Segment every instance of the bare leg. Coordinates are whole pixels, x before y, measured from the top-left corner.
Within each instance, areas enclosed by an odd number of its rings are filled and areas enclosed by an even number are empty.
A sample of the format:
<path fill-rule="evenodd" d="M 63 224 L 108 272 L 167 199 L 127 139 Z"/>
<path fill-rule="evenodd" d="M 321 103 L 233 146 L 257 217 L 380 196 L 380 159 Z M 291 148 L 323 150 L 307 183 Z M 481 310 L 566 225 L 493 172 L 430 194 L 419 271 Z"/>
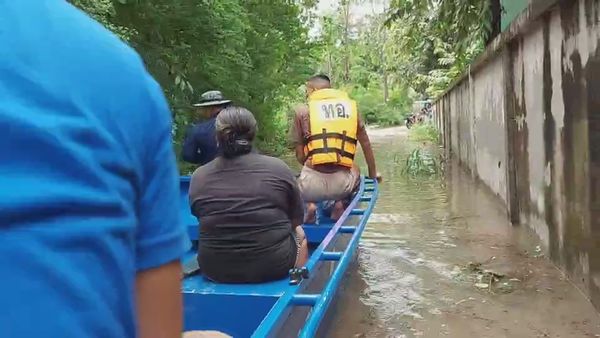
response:
<path fill-rule="evenodd" d="M 295 229 L 296 235 L 300 245 L 298 256 L 295 265 L 295 267 L 303 267 L 306 263 L 308 261 L 309 255 L 308 245 L 305 233 L 302 227 L 303 226 L 297 226 Z"/>
<path fill-rule="evenodd" d="M 352 190 L 353 191 L 359 186 L 360 182 L 360 168 L 355 164 L 354 163 L 351 169 L 352 175 L 354 179 L 354 182 Z"/>
<path fill-rule="evenodd" d="M 344 211 L 345 210 L 343 201 L 336 201 L 333 208 L 331 213 L 331 217 L 330 217 L 333 221 L 337 221 L 342 215 Z"/>
<path fill-rule="evenodd" d="M 315 203 L 311 202 L 307 202 L 306 207 L 306 214 L 304 219 L 304 223 L 307 224 L 313 224 L 316 222 L 316 218 L 317 206 Z"/>
<path fill-rule="evenodd" d="M 342 215 L 345 210 L 345 206 L 343 200 L 336 201 L 331 213 L 331 219 L 336 222 Z M 347 193 L 351 194 L 357 188 L 360 183 L 360 168 L 354 163 L 351 170 L 353 180 L 354 180 L 351 184 L 351 190 Z"/>

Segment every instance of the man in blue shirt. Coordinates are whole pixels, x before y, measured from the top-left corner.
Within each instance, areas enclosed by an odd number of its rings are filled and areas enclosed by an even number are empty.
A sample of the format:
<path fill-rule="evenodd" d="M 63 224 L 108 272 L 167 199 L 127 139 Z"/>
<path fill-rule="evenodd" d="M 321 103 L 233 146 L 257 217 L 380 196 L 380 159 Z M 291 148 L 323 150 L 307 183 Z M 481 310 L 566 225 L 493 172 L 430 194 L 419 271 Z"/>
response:
<path fill-rule="evenodd" d="M 181 337 L 180 258 L 190 243 L 178 215 L 178 178 L 171 141 L 171 115 L 160 87 L 147 72 L 138 55 L 103 27 L 63 0 L 0 0 L 0 81 L 0 228 L 0 337 L 23 338 L 39 337 L 84 338 Z"/>
<path fill-rule="evenodd" d="M 214 90 L 203 93 L 199 102 L 192 106 L 202 109 L 200 113 L 209 119 L 207 121 L 193 125 L 186 131 L 182 152 L 182 157 L 184 161 L 191 163 L 203 165 L 211 161 L 217 156 L 218 150 L 215 134 L 215 125 L 216 117 L 220 111 L 229 105 L 231 101 L 224 98 L 221 92 Z"/>

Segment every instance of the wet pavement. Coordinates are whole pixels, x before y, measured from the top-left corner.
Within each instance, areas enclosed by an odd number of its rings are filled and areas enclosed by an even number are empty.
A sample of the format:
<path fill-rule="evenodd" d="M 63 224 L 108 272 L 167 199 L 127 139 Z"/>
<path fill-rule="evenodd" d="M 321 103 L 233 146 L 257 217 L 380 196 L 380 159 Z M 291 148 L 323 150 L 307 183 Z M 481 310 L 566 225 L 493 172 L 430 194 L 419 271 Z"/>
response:
<path fill-rule="evenodd" d="M 340 293 L 329 337 L 522 337 L 600 337 L 600 317 L 581 292 L 574 286 L 544 257 L 536 239 L 525 226 L 513 227 L 508 223 L 502 204 L 484 187 L 455 165 L 448 165 L 444 177 L 424 179 L 408 179 L 401 173 L 404 162 L 411 150 L 418 146 L 408 140 L 405 128 L 370 130 L 380 170 L 384 177 L 377 205 L 361 241 L 357 263 L 347 275 L 347 281 Z"/>

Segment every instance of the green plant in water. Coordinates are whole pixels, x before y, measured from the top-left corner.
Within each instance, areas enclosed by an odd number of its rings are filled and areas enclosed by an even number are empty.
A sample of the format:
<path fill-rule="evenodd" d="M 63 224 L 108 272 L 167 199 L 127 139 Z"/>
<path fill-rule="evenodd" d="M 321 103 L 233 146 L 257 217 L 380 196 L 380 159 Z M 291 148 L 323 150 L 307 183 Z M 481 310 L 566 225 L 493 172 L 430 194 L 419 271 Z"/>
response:
<path fill-rule="evenodd" d="M 429 123 L 419 124 L 410 129 L 409 138 L 411 141 L 420 142 L 424 142 L 439 143 L 439 133 L 437 129 L 433 125 Z"/>
<path fill-rule="evenodd" d="M 402 171 L 402 175 L 414 177 L 419 176 L 431 176 L 439 174 L 442 172 L 442 161 L 437 161 L 433 154 L 426 150 L 421 148 L 415 148 L 409 155 L 406 160 L 405 166 Z"/>

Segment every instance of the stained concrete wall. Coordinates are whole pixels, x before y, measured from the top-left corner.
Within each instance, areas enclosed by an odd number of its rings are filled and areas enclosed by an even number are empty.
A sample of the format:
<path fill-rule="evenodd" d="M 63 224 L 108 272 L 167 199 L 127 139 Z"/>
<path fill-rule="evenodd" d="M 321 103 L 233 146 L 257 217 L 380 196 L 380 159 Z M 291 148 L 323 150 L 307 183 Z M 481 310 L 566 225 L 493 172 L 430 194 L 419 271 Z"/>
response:
<path fill-rule="evenodd" d="M 449 141 L 447 145 L 460 162 L 472 173 L 483 180 L 502 200 L 506 201 L 506 147 L 505 149 L 506 135 L 504 131 L 505 109 L 505 88 L 498 84 L 504 82 L 503 63 L 502 58 L 496 58 L 478 72 L 471 74 L 438 102 L 436 113 L 448 111 L 455 114 L 451 120 L 449 127 L 452 131 Z M 438 126 L 443 128 L 439 115 L 436 114 Z"/>
<path fill-rule="evenodd" d="M 539 236 L 551 257 L 590 297 L 593 303 L 600 309 L 600 0 L 576 0 L 570 1 L 532 0 L 528 9 L 500 36 L 473 65 L 470 71 L 436 102 L 434 120 L 440 130 L 447 153 L 457 158 L 462 165 L 483 182 L 506 204 L 508 215 L 514 223 L 531 227 Z"/>

